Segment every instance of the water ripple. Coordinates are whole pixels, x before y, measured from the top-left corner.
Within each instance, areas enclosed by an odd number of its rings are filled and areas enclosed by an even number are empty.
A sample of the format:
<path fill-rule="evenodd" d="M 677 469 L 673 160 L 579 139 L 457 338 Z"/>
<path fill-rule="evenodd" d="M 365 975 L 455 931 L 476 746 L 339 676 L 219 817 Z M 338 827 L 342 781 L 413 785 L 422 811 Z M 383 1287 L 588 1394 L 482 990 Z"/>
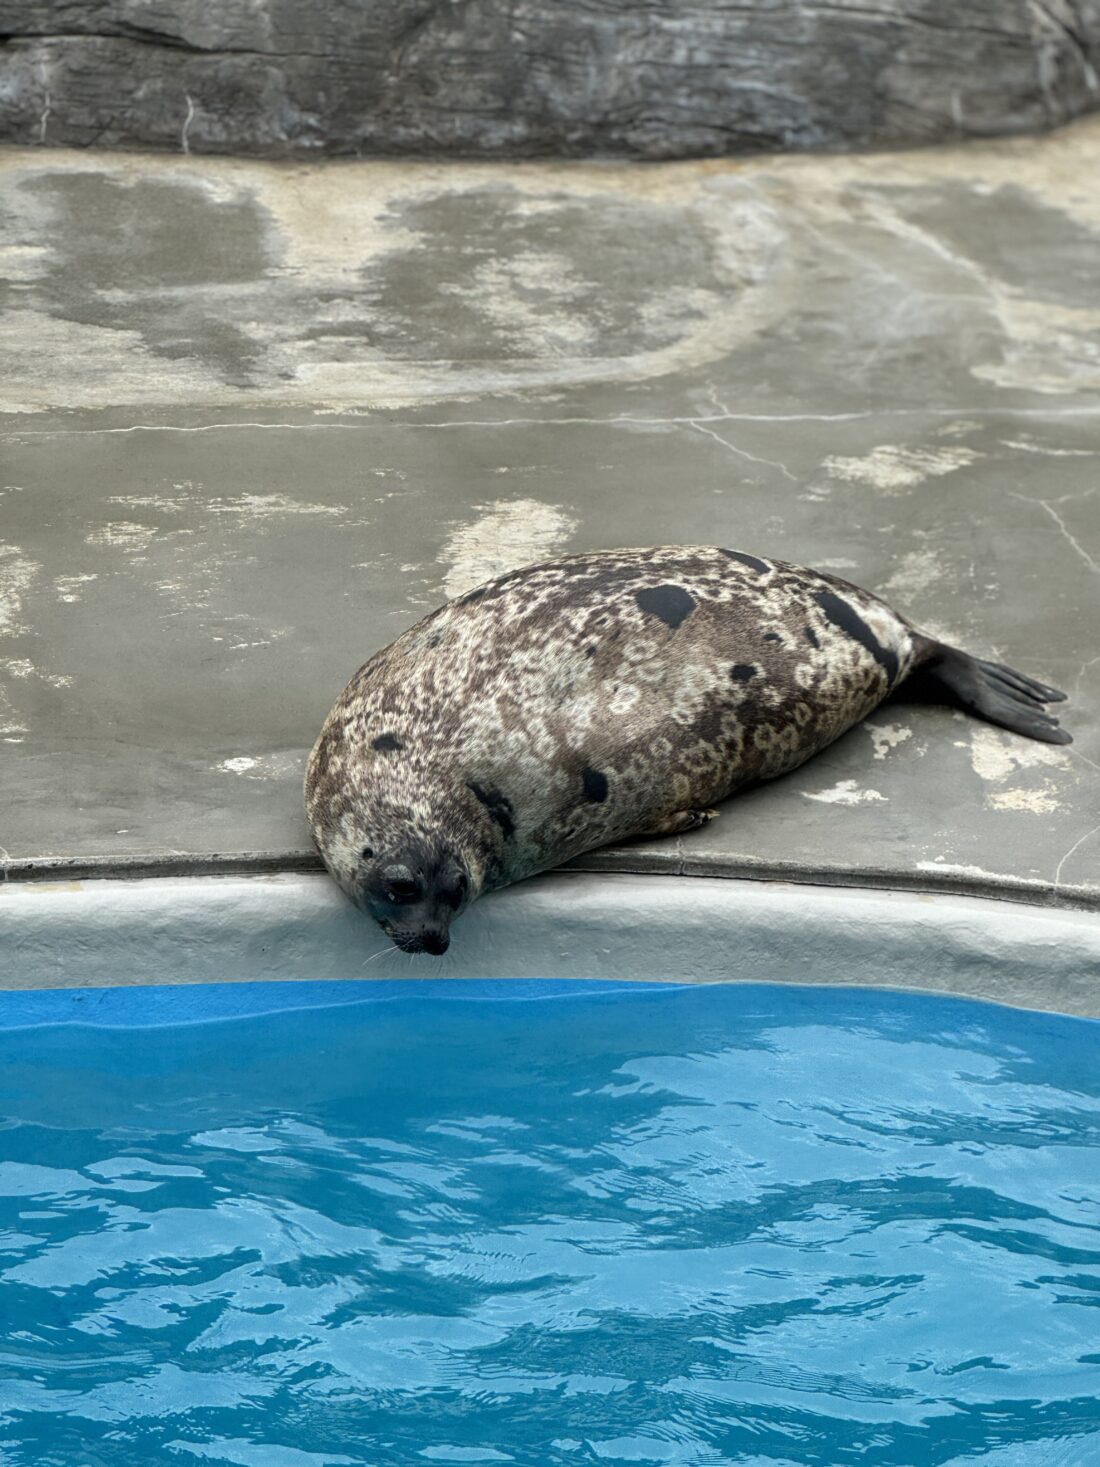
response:
<path fill-rule="evenodd" d="M 892 995 L 732 987 L 564 997 L 553 1002 L 400 1000 L 144 1032 L 59 1028 L 1 1034 L 0 1163 L 0 1456 L 6 1467 L 148 1467 L 157 1461 L 251 1467 L 384 1467 L 415 1462 L 793 1467 L 962 1467 L 1083 1467 L 1100 1460 L 1100 1027 L 967 1004 Z"/>

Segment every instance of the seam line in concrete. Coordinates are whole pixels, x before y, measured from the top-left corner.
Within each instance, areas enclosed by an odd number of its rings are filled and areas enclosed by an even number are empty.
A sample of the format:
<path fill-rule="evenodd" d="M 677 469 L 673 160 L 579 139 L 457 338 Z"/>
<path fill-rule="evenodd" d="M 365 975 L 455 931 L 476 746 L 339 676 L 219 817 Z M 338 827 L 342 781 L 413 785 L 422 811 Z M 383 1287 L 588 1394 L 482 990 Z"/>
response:
<path fill-rule="evenodd" d="M 28 429 L 9 427 L 0 437 L 18 440 L 39 437 L 118 435 L 143 432 L 202 433 L 240 429 L 299 431 L 355 431 L 371 423 L 417 430 L 448 430 L 460 428 L 494 428 L 518 426 L 584 426 L 609 427 L 695 426 L 721 422 L 770 423 L 803 422 L 844 422 L 894 418 L 958 418 L 961 413 L 976 418 L 1033 418 L 1037 419 L 1086 418 L 1100 416 L 1100 404 L 1062 407 L 978 407 L 878 408 L 860 412 L 768 414 L 741 413 L 699 414 L 649 417 L 616 414 L 606 417 L 569 416 L 563 417 L 518 417 L 497 419 L 428 421 L 385 417 L 383 408 L 377 415 L 358 415 L 353 422 L 269 422 L 253 420 L 229 421 L 197 425 L 162 423 L 137 423 L 115 427 Z M 269 401 L 261 406 L 308 411 L 309 404 Z M 0 413 L 12 420 L 19 414 L 0 408 Z M 39 416 L 52 410 L 46 407 L 26 416 Z"/>
<path fill-rule="evenodd" d="M 584 873 L 672 878 L 710 878 L 778 883 L 810 887 L 905 891 L 920 895 L 965 896 L 997 900 L 1019 905 L 1100 912 L 1100 890 L 1088 886 L 1056 884 L 1047 881 L 956 873 L 912 873 L 884 868 L 807 870 L 792 863 L 693 859 L 685 852 L 670 851 L 669 856 L 646 853 L 633 857 L 628 850 L 613 849 L 588 853 L 544 875 L 567 876 Z M 10 859 L 0 864 L 0 883 L 71 882 L 113 879 L 139 880 L 182 877 L 251 876 L 324 873 L 319 856 L 303 851 L 87 858 L 41 857 Z"/>

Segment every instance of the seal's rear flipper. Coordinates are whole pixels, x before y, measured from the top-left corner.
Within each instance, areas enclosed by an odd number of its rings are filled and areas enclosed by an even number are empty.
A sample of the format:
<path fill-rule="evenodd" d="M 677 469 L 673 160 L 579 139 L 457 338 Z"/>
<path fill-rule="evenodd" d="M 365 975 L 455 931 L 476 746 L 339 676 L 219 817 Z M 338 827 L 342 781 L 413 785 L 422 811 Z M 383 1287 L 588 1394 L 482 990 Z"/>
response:
<path fill-rule="evenodd" d="M 1070 744 L 1073 738 L 1042 705 L 1066 699 L 1064 693 L 1003 665 L 981 660 L 941 643 L 934 643 L 914 679 L 941 701 L 957 705 L 976 716 L 1022 735 L 1051 744 Z"/>

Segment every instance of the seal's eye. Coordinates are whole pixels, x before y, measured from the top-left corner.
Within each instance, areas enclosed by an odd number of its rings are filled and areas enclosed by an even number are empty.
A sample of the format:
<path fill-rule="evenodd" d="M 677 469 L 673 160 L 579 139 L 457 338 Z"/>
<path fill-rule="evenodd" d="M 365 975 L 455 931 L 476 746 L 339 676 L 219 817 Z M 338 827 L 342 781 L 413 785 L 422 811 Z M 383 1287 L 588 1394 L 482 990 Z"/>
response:
<path fill-rule="evenodd" d="M 361 855 L 363 859 L 368 860 L 372 859 L 374 855 L 373 849 L 368 846 L 362 849 Z"/>
<path fill-rule="evenodd" d="M 415 880 L 407 880 L 399 879 L 387 882 L 385 889 L 387 897 L 392 901 L 399 904 L 409 904 L 419 900 L 421 893 L 419 885 Z"/>

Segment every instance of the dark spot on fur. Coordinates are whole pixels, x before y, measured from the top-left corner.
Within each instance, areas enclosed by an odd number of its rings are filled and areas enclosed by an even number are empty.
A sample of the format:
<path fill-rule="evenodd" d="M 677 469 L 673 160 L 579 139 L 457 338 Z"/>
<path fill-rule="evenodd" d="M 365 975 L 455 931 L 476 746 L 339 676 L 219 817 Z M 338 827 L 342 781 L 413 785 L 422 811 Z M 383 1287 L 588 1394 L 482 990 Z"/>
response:
<path fill-rule="evenodd" d="M 778 633 L 772 632 L 764 634 L 764 640 L 778 643 L 782 641 L 781 637 Z"/>
<path fill-rule="evenodd" d="M 363 848 L 361 852 L 362 859 L 368 860 L 372 859 L 374 855 L 373 849 L 368 846 Z"/>
<path fill-rule="evenodd" d="M 756 675 L 757 669 L 755 665 L 751 664 L 736 664 L 731 667 L 730 672 L 730 677 L 735 681 L 748 681 Z"/>
<path fill-rule="evenodd" d="M 821 607 L 829 621 L 861 644 L 885 671 L 889 682 L 892 686 L 898 672 L 898 660 L 895 653 L 881 645 L 870 628 L 847 601 L 831 592 L 818 592 L 814 598 Z"/>
<path fill-rule="evenodd" d="M 485 808 L 493 821 L 500 827 L 505 837 L 511 837 L 515 831 L 514 808 L 510 800 L 500 790 L 488 789 L 475 782 L 467 782 L 467 787 Z"/>
<path fill-rule="evenodd" d="M 600 804 L 606 800 L 608 792 L 608 778 L 603 772 L 586 767 L 582 773 L 584 792 L 587 799 Z"/>
<path fill-rule="evenodd" d="M 812 627 L 806 626 L 804 629 L 804 634 L 806 639 L 812 647 L 817 648 L 820 646 L 819 638 Z"/>
<path fill-rule="evenodd" d="M 635 592 L 635 599 L 641 610 L 646 613 L 657 616 L 672 630 L 676 630 L 693 610 L 696 603 L 691 595 L 681 587 L 673 584 L 667 584 Z"/>
<path fill-rule="evenodd" d="M 457 605 L 464 606 L 477 602 L 484 597 L 488 588 L 483 586 L 470 591 L 458 599 Z"/>
<path fill-rule="evenodd" d="M 728 557 L 741 563 L 761 573 L 766 573 L 769 569 L 768 564 L 760 559 L 748 554 L 723 548 L 722 553 Z"/>
<path fill-rule="evenodd" d="M 586 657 L 593 658 L 597 650 L 597 645 L 593 643 L 586 647 L 585 652 Z"/>
<path fill-rule="evenodd" d="M 375 738 L 372 742 L 372 747 L 378 752 L 396 752 L 402 750 L 404 746 L 393 733 L 387 732 Z"/>

